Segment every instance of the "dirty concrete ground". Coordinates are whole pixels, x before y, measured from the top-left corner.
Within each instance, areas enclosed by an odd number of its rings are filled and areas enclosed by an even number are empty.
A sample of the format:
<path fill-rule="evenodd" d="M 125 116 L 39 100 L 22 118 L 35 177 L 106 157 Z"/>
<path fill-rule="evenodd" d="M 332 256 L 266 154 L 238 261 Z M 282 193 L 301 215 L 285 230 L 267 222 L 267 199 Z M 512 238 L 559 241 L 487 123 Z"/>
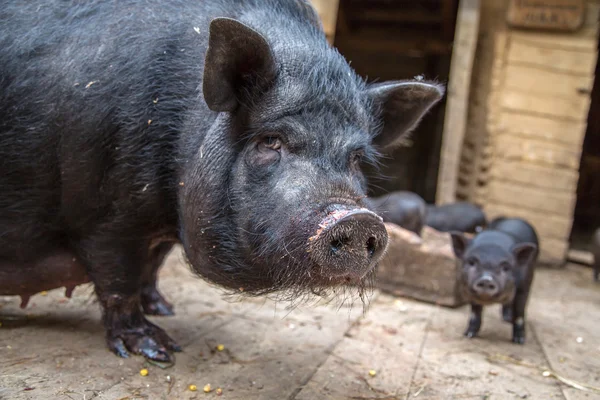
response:
<path fill-rule="evenodd" d="M 290 399 L 305 400 L 330 399 L 600 399 L 600 392 L 576 389 L 577 382 L 600 388 L 600 285 L 592 282 L 590 269 L 571 265 L 562 270 L 538 269 L 528 313 L 528 341 L 524 347 L 510 343 L 511 325 L 501 322 L 499 307 L 487 307 L 480 338 L 470 340 L 461 336 L 468 319 L 469 308 L 449 309 L 374 292 L 367 312 L 363 315 L 360 301 L 353 306 L 336 304 L 302 305 L 290 311 L 286 305 L 263 299 L 247 299 L 241 302 L 223 296 L 220 291 L 193 277 L 181 261 L 181 254 L 179 248 L 171 254 L 162 270 L 160 286 L 164 295 L 176 305 L 176 317 L 152 318 L 184 347 L 184 352 L 177 354 L 175 366 L 164 370 L 139 358 L 119 359 L 105 348 L 99 309 L 89 286 L 79 287 L 70 301 L 64 299 L 62 289 L 35 296 L 26 310 L 20 310 L 18 297 L 0 297 L 0 399 Z M 546 368 L 572 384 L 561 383 L 554 375 L 543 376 Z M 150 372 L 144 378 L 138 371 L 146 367 Z M 203 387 L 209 383 L 213 391 L 204 394 Z M 199 389 L 195 392 L 188 390 L 191 383 Z M 215 350 L 218 344 L 225 345 L 222 351 Z M 222 396 L 217 395 L 216 388 L 222 388 Z"/>

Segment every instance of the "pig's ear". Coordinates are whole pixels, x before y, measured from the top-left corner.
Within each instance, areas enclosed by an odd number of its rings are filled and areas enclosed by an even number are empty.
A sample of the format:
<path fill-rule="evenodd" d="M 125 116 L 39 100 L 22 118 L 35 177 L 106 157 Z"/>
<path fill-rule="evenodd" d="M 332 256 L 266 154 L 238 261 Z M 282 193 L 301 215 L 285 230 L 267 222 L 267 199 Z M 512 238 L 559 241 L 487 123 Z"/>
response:
<path fill-rule="evenodd" d="M 535 256 L 538 249 L 537 245 L 530 243 L 519 243 L 512 247 L 511 251 L 516 261 L 518 266 L 524 266 L 529 265 L 533 261 Z"/>
<path fill-rule="evenodd" d="M 383 149 L 391 149 L 403 141 L 399 140 L 412 131 L 418 124 L 425 113 L 442 98 L 444 91 L 443 86 L 431 82 L 421 81 L 401 81 L 397 82 L 387 82 L 369 85 L 368 93 L 376 107 L 380 107 L 383 127 L 381 133 L 374 139 L 374 143 Z"/>
<path fill-rule="evenodd" d="M 305 17 L 316 27 L 320 30 L 324 30 L 323 29 L 322 23 L 319 15 L 309 0 L 298 0 L 302 12 Z"/>
<path fill-rule="evenodd" d="M 275 66 L 270 46 L 264 37 L 255 30 L 236 20 L 228 18 L 217 18 L 211 21 L 208 49 L 206 55 L 203 82 L 203 92 L 206 103 L 211 110 L 220 112 L 236 110 L 240 102 L 251 100 L 244 97 L 258 94 L 270 84 L 275 76 Z"/>
<path fill-rule="evenodd" d="M 467 248 L 469 244 L 470 240 L 465 237 L 461 232 L 450 232 L 454 253 L 458 259 L 462 259 Z"/>

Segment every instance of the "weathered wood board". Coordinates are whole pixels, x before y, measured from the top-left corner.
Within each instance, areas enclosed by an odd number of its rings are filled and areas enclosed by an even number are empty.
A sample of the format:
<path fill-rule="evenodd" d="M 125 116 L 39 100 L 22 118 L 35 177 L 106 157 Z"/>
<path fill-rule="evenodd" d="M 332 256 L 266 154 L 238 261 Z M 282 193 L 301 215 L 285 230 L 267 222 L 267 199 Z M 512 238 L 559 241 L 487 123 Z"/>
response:
<path fill-rule="evenodd" d="M 440 232 L 428 227 L 424 227 L 422 238 L 394 224 L 386 224 L 389 236 L 389 245 L 387 253 L 379 264 L 377 275 L 377 287 L 386 292 L 427 302 L 451 307 L 455 307 L 465 304 L 458 292 L 457 278 L 458 266 L 451 245 L 450 234 Z"/>
<path fill-rule="evenodd" d="M 584 24 L 584 0 L 510 0 L 507 16 L 507 22 L 514 27 L 552 30 L 567 31 L 576 31 Z"/>

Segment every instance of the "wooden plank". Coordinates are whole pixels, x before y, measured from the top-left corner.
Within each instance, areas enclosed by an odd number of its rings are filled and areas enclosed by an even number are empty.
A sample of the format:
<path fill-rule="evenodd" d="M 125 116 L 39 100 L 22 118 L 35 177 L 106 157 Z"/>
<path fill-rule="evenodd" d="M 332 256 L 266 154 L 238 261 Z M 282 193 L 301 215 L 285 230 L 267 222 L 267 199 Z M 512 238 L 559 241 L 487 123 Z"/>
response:
<path fill-rule="evenodd" d="M 354 14 L 352 19 L 357 20 L 359 16 L 361 21 L 367 21 L 372 22 L 376 21 L 402 23 L 436 24 L 439 24 L 443 22 L 442 15 L 429 12 L 425 10 L 413 9 L 406 10 L 402 9 L 388 9 L 368 8 L 360 10 L 360 14 Z"/>
<path fill-rule="evenodd" d="M 576 194 L 537 188 L 533 188 L 523 185 L 500 181 L 496 181 L 492 180 L 488 185 L 488 198 L 490 203 L 498 202 L 500 203 L 531 210 L 535 210 L 569 218 L 572 214 L 576 200 Z"/>
<path fill-rule="evenodd" d="M 499 77 L 503 69 L 503 62 L 506 58 L 505 54 L 506 44 L 506 23 L 497 15 L 505 15 L 507 3 L 486 1 L 481 3 L 481 13 L 480 28 L 470 92 L 468 116 L 468 122 L 463 143 L 473 149 L 474 155 L 470 162 L 472 174 L 459 175 L 457 191 L 461 200 L 476 201 L 485 201 L 482 190 L 481 183 L 487 181 L 487 173 L 489 169 L 491 149 L 490 140 L 492 131 L 489 126 L 491 121 L 496 121 L 499 107 L 489 101 L 493 93 L 497 91 Z M 464 150 L 460 157 L 466 157 Z"/>
<path fill-rule="evenodd" d="M 581 27 L 584 21 L 584 0 L 546 0 L 542 1 L 528 0 L 510 0 L 507 16 L 507 22 L 514 27 L 533 28 L 564 31 L 575 31 Z"/>
<path fill-rule="evenodd" d="M 511 89 L 537 95 L 549 95 L 566 99 L 575 99 L 575 101 L 582 97 L 589 97 L 594 83 L 594 76 L 589 74 L 585 76 L 573 75 L 568 75 L 563 72 L 550 70 L 536 66 L 518 65 L 509 63 L 506 68 L 505 73 L 505 87 Z"/>
<path fill-rule="evenodd" d="M 590 265 L 590 266 L 594 264 L 594 256 L 592 252 L 588 251 L 578 250 L 574 249 L 570 249 L 567 254 L 567 259 L 569 262 L 573 262 L 586 265 Z"/>
<path fill-rule="evenodd" d="M 536 140 L 532 140 L 512 135 L 504 134 L 498 136 L 495 140 L 494 156 L 499 158 L 494 160 L 496 165 L 507 161 L 521 161 L 543 165 L 556 168 L 568 168 L 574 171 L 578 171 L 581 154 L 581 148 L 572 148 L 556 143 Z M 563 188 L 558 189 L 563 191 Z"/>
<path fill-rule="evenodd" d="M 494 203 L 485 205 L 484 208 L 486 215 L 490 220 L 501 216 L 507 216 L 521 218 L 525 219 L 534 226 L 539 236 L 542 237 L 565 241 L 569 239 L 570 233 L 572 228 L 573 220 L 570 216 L 568 217 L 552 214 L 544 211 L 527 209 L 521 206 L 504 204 L 495 201 Z"/>
<path fill-rule="evenodd" d="M 513 38 L 507 55 L 509 64 L 523 64 L 539 66 L 541 68 L 573 74 L 587 76 L 593 75 L 595 70 L 597 54 L 596 51 L 570 50 L 540 46 L 530 42 Z"/>
<path fill-rule="evenodd" d="M 586 6 L 585 18 L 582 29 L 576 32 L 568 33 L 531 31 L 525 30 L 513 30 L 511 34 L 512 40 L 523 41 L 538 46 L 556 49 L 575 50 L 580 50 L 592 52 L 596 52 L 597 46 L 598 21 L 600 13 L 600 3 L 593 1 L 587 1 Z"/>
<path fill-rule="evenodd" d="M 519 111 L 504 110 L 500 115 L 496 124 L 490 127 L 492 130 L 498 130 L 526 138 L 550 141 L 564 144 L 574 149 L 580 149 L 583 143 L 586 129 L 586 121 L 583 120 L 575 122 L 566 120 L 558 120 L 540 116 L 524 114 Z"/>
<path fill-rule="evenodd" d="M 565 240 L 553 239 L 552 238 L 540 237 L 540 254 L 538 259 L 538 263 L 558 267 L 562 267 L 564 265 L 569 247 L 569 242 Z"/>
<path fill-rule="evenodd" d="M 538 95 L 519 90 L 511 89 L 504 90 L 500 99 L 500 106 L 507 110 L 511 110 L 526 113 L 530 113 L 551 118 L 561 118 L 573 121 L 586 121 L 588 114 L 590 103 L 590 98 L 588 94 L 584 93 L 576 97 L 574 96 L 568 99 L 557 98 L 546 95 Z"/>
<path fill-rule="evenodd" d="M 517 160 L 507 159 L 497 164 L 490 174 L 494 179 L 510 181 L 534 187 L 553 189 L 559 188 L 564 191 L 576 191 L 577 187 L 579 174 L 576 169 L 565 168 L 561 167 L 553 167 Z"/>
<path fill-rule="evenodd" d="M 437 204 L 455 201 L 458 174 L 459 170 L 460 156 L 466 129 L 471 77 L 478 36 L 480 12 L 480 0 L 460 0 L 457 18 L 454 46 L 451 63 L 449 84 L 445 115 L 444 127 L 436 199 Z"/>
<path fill-rule="evenodd" d="M 389 57 L 395 55 L 405 55 L 418 56 L 434 54 L 438 55 L 449 54 L 452 50 L 450 44 L 444 40 L 423 33 L 418 31 L 410 31 L 406 29 L 391 29 L 383 31 L 379 28 L 375 28 L 363 27 L 358 32 L 339 35 L 336 39 L 336 47 L 343 49 L 351 49 L 356 52 L 368 53 L 382 55 Z M 400 37 L 404 38 L 401 40 L 397 39 Z"/>
<path fill-rule="evenodd" d="M 386 228 L 389 235 L 389 245 L 386 254 L 378 264 L 377 275 L 377 287 L 387 292 L 427 302 L 454 307 L 465 303 L 459 295 L 456 278 L 458 266 L 452 249 L 450 235 L 447 233 L 439 232 L 429 227 L 424 227 L 421 238 L 411 232 L 392 224 L 386 224 Z"/>
<path fill-rule="evenodd" d="M 565 34 L 533 32 L 525 31 L 512 31 L 511 36 L 514 39 L 521 41 L 530 43 L 533 45 L 561 49 L 578 51 L 588 51 L 592 52 L 596 51 L 596 40 L 597 28 L 585 28 L 574 34 L 566 35 Z"/>

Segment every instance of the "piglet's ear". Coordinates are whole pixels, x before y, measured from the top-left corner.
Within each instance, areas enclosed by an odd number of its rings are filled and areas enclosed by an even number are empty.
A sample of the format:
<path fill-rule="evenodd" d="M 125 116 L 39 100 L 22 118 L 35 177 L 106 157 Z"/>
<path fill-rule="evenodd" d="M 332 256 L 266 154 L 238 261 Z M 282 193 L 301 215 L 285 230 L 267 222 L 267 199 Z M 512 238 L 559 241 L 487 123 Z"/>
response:
<path fill-rule="evenodd" d="M 398 145 L 403 137 L 415 129 L 425 113 L 442 98 L 444 91 L 442 86 L 431 82 L 421 81 L 398 81 L 370 85 L 368 92 L 376 106 L 380 106 L 383 126 L 382 132 L 374 139 L 374 143 L 383 149 L 390 149 Z"/>
<path fill-rule="evenodd" d="M 262 35 L 248 26 L 236 20 L 228 18 L 215 18 L 210 25 L 209 43 L 206 55 L 203 82 L 203 92 L 206 103 L 211 110 L 220 112 L 227 111 L 234 111 L 241 102 L 249 100 L 247 96 L 257 95 L 269 85 L 275 77 L 275 66 L 270 46 Z"/>
<path fill-rule="evenodd" d="M 462 233 L 458 232 L 450 232 L 454 253 L 458 259 L 462 259 L 467 248 L 470 242 L 470 240 L 465 237 Z"/>
<path fill-rule="evenodd" d="M 533 262 L 537 252 L 538 248 L 535 244 L 531 243 L 519 243 L 512 247 L 511 251 L 516 261 L 518 266 L 524 266 L 528 265 Z"/>

